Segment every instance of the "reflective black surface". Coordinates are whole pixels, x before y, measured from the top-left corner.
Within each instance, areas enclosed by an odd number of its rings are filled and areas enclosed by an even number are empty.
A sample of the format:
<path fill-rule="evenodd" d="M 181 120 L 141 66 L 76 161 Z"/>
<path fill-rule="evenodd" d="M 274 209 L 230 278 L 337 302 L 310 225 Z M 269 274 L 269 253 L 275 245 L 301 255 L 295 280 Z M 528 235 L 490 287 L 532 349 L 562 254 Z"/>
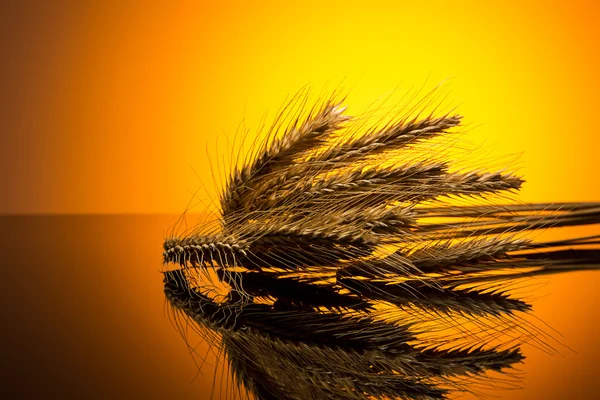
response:
<path fill-rule="evenodd" d="M 189 336 L 188 342 L 195 350 L 196 356 L 192 357 L 185 341 L 171 323 L 165 305 L 161 259 L 161 247 L 165 231 L 177 216 L 48 216 L 2 217 L 0 226 L 2 249 L 2 324 L 3 370 L 0 398 L 116 398 L 197 399 L 224 398 L 227 387 L 234 384 L 217 368 L 217 381 L 213 387 L 214 357 L 196 335 Z M 578 272 L 536 280 L 527 294 L 537 316 L 561 333 L 563 337 L 548 328 L 543 328 L 573 350 L 552 342 L 561 355 L 551 356 L 531 346 L 524 345 L 525 362 L 519 366 L 522 390 L 488 392 L 500 398 L 593 399 L 600 389 L 599 373 L 600 301 L 596 293 L 600 276 L 592 272 Z M 196 363 L 205 357 L 207 361 L 198 377 Z"/>

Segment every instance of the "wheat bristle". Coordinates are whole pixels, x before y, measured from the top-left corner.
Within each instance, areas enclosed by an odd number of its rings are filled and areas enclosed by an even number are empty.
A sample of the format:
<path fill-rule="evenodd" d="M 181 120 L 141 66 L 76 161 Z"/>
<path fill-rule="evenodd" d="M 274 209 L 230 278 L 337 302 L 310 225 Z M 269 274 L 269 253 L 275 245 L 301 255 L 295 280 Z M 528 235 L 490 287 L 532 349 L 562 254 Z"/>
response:
<path fill-rule="evenodd" d="M 307 108 L 308 97 L 300 93 L 284 107 L 267 133 L 240 165 L 234 165 L 220 197 L 218 219 L 166 238 L 162 260 L 175 268 L 164 272 L 164 294 L 175 311 L 177 327 L 185 326 L 178 318 L 184 318 L 226 358 L 236 385 L 255 399 L 446 399 L 458 392 L 471 392 L 470 383 L 510 388 L 517 385 L 509 371 L 524 360 L 520 346 L 528 342 L 552 354 L 551 337 L 527 319 L 533 306 L 518 295 L 519 284 L 526 284 L 525 278 L 600 268 L 600 234 L 547 241 L 539 233 L 552 228 L 600 224 L 600 203 L 520 203 L 513 197 L 525 181 L 510 171 L 496 171 L 474 165 L 471 170 L 447 155 L 462 121 L 461 115 L 413 113 L 385 118 L 370 126 L 367 118 L 348 116 L 339 93 Z M 493 380 L 488 372 L 505 374 L 501 380 Z"/>

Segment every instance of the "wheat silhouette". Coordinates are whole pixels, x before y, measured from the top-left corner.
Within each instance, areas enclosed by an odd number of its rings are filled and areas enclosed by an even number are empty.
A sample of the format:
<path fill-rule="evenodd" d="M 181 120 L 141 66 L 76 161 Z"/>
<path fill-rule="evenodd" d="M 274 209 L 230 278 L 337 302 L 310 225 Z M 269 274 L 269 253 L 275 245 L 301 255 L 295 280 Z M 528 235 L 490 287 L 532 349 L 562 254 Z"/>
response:
<path fill-rule="evenodd" d="M 247 160 L 235 166 L 220 199 L 220 214 L 216 223 L 200 225 L 180 236 L 172 235 L 164 242 L 164 262 L 175 267 L 164 272 L 164 290 L 171 306 L 196 326 L 225 355 L 239 391 L 259 399 L 441 399 L 463 391 L 477 391 L 472 388 L 491 379 L 489 372 L 503 373 L 503 387 L 514 386 L 513 366 L 523 360 L 520 347 L 527 342 L 552 353 L 549 337 L 526 318 L 532 306 L 509 293 L 525 278 L 560 272 L 598 268 L 600 261 L 600 235 L 551 241 L 535 240 L 531 232 L 553 228 L 600 223 L 600 203 L 566 203 L 526 204 L 505 200 L 522 186 L 523 179 L 511 173 L 457 169 L 438 147 L 426 147 L 429 142 L 443 143 L 456 132 L 462 117 L 454 114 L 420 116 L 422 112 L 409 112 L 368 127 L 362 119 L 346 116 L 342 96 L 335 94 L 308 109 L 305 96 L 296 96 L 281 112 L 262 143 L 257 144 Z"/>

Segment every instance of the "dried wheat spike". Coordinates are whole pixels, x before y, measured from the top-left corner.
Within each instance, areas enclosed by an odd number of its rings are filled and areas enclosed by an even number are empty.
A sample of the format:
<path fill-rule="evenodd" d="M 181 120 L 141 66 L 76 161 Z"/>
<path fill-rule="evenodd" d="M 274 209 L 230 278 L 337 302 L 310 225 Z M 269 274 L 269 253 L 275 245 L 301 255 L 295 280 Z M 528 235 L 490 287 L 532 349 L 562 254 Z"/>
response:
<path fill-rule="evenodd" d="M 173 235 L 164 242 L 164 261 L 176 266 L 164 275 L 166 297 L 175 310 L 193 322 L 225 355 L 239 385 L 259 399 L 442 399 L 457 391 L 469 391 L 463 380 L 485 382 L 489 370 L 510 376 L 509 370 L 523 359 L 519 346 L 528 341 L 551 352 L 547 336 L 524 318 L 532 311 L 530 305 L 511 291 L 522 278 L 560 272 L 599 268 L 600 260 L 600 235 L 554 241 L 536 240 L 535 231 L 600 223 L 600 203 L 561 203 L 527 204 L 506 200 L 522 186 L 523 178 L 504 171 L 466 170 L 444 157 L 461 122 L 461 115 L 415 113 L 391 117 L 368 127 L 364 118 L 347 116 L 342 97 L 336 94 L 307 109 L 305 96 L 295 97 L 276 119 L 267 136 L 242 165 L 235 165 L 221 195 L 218 225 L 199 226 L 183 235 Z"/>

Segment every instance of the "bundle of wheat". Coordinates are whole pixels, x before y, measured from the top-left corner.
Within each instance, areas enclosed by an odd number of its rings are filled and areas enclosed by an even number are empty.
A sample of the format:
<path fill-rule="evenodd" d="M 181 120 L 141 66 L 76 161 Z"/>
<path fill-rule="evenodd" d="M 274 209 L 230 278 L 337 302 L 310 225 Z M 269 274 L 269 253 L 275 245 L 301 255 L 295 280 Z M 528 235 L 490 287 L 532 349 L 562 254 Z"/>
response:
<path fill-rule="evenodd" d="M 219 341 L 239 384 L 261 399 L 381 398 L 440 399 L 455 391 L 470 390 L 466 382 L 483 381 L 488 370 L 509 374 L 510 367 L 522 360 L 520 344 L 529 341 L 550 351 L 545 334 L 524 318 L 532 307 L 509 293 L 510 285 L 523 278 L 557 272 L 598 268 L 600 261 L 600 235 L 552 241 L 535 241 L 526 233 L 542 229 L 600 223 L 600 203 L 523 204 L 516 202 L 502 203 L 505 194 L 517 191 L 524 181 L 511 173 L 457 170 L 450 161 L 418 147 L 430 141 L 450 137 L 462 119 L 459 115 L 404 116 L 368 127 L 360 120 L 347 117 L 339 99 L 334 95 L 306 112 L 303 101 L 296 97 L 275 122 L 267 138 L 241 167 L 235 166 L 221 197 L 218 224 L 200 226 L 184 235 L 168 237 L 164 245 L 164 261 L 178 267 L 164 273 L 165 293 L 172 306 L 206 329 L 207 340 Z M 285 115 L 293 115 L 291 125 L 282 124 Z"/>

